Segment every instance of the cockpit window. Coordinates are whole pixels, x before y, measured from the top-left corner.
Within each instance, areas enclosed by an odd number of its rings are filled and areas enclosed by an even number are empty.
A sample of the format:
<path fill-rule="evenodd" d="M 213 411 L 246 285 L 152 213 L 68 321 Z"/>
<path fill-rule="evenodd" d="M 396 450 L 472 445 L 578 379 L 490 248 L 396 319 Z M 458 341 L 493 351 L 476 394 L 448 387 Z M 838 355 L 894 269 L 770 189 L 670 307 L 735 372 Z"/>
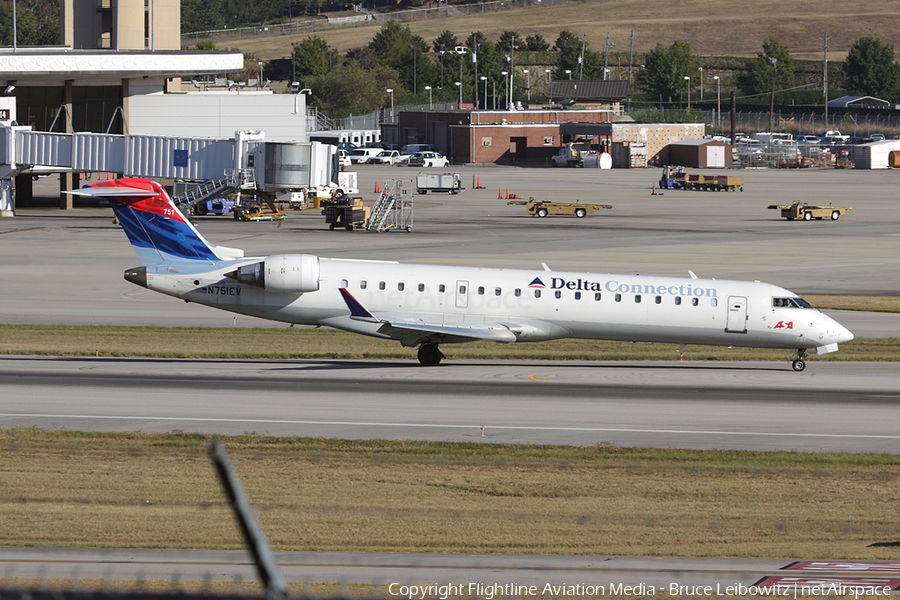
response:
<path fill-rule="evenodd" d="M 798 297 L 792 297 L 790 298 L 773 298 L 773 306 L 777 308 L 814 308 L 808 302 Z"/>

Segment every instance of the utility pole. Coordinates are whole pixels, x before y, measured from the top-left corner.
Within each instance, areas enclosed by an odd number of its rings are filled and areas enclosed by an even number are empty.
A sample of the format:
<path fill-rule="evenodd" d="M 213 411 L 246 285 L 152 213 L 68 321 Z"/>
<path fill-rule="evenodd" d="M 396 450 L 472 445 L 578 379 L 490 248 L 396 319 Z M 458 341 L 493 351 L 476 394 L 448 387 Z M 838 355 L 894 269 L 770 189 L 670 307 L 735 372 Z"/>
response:
<path fill-rule="evenodd" d="M 824 104 L 825 126 L 826 131 L 828 128 L 828 63 L 827 59 L 828 41 L 830 38 L 826 31 L 823 37 L 823 86 Z"/>
<path fill-rule="evenodd" d="M 630 43 L 629 69 L 629 87 L 632 83 L 633 56 L 634 42 L 634 32 L 635 31 L 631 30 Z"/>
<path fill-rule="evenodd" d="M 609 49 L 615 46 L 615 43 L 610 41 L 610 34 L 608 30 L 606 38 L 606 44 L 604 54 L 604 69 L 608 68 L 608 57 Z"/>
<path fill-rule="evenodd" d="M 585 50 L 586 42 L 586 34 L 583 34 L 582 39 L 582 44 L 581 53 L 579 57 L 579 80 L 583 80 L 583 67 Z"/>
<path fill-rule="evenodd" d="M 769 131 L 770 133 L 774 132 L 773 126 L 774 108 L 774 102 L 776 85 L 777 67 L 777 58 L 773 57 L 769 57 L 769 61 L 773 66 L 773 72 L 772 89 L 770 109 L 769 122 Z"/>

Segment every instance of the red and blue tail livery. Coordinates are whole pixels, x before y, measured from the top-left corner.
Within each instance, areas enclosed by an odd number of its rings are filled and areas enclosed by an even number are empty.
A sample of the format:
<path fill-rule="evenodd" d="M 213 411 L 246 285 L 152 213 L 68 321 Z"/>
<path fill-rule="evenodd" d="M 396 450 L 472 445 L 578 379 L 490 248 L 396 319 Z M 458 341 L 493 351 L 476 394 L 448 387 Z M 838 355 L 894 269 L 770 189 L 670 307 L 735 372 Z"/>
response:
<path fill-rule="evenodd" d="M 214 264 L 224 260 L 239 258 L 244 254 L 240 251 L 215 246 L 206 241 L 180 211 L 159 183 L 147 179 L 128 178 L 101 182 L 69 193 L 104 198 L 108 200 L 127 236 L 143 265 L 169 264 L 184 261 L 202 261 Z"/>

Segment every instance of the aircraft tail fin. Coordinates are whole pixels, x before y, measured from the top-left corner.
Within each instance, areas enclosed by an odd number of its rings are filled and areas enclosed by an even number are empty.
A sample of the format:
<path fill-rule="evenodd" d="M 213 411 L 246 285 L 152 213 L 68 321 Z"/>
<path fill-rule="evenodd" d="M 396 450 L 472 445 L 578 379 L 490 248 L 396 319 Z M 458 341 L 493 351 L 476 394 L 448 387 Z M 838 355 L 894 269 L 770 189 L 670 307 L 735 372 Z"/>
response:
<path fill-rule="evenodd" d="M 243 258 L 243 250 L 217 246 L 208 242 L 181 212 L 160 184 L 148 179 L 127 178 L 100 182 L 67 193 L 107 198 L 143 266 L 186 261 L 200 261 L 212 263 Z"/>

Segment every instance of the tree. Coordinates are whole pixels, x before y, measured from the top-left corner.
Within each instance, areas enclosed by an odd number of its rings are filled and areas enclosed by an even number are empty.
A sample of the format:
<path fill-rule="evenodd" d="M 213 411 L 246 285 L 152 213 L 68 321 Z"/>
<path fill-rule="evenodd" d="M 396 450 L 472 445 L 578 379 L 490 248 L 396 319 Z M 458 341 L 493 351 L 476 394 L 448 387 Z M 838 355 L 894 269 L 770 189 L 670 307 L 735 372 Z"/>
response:
<path fill-rule="evenodd" d="M 400 83 L 404 88 L 417 94 L 424 91 L 424 85 L 435 82 L 435 72 L 434 67 L 427 54 L 430 49 L 428 45 L 421 36 L 415 35 L 411 32 L 409 25 L 402 25 L 395 21 L 389 21 L 384 24 L 379 32 L 373 37 L 368 46 L 376 55 L 380 64 L 393 70 L 400 75 Z"/>
<path fill-rule="evenodd" d="M 21 46 L 32 45 L 56 45 L 60 43 L 59 20 L 59 9 L 58 2 L 53 1 L 29 0 L 19 0 L 16 12 L 16 44 Z M 0 44 L 7 46 L 13 46 L 13 10 L 11 2 L 0 3 Z"/>
<path fill-rule="evenodd" d="M 664 101 L 676 96 L 688 87 L 688 82 L 684 77 L 694 77 L 697 71 L 697 65 L 692 53 L 690 44 L 677 41 L 667 48 L 658 43 L 656 47 L 645 55 L 644 63 L 645 68 L 639 71 L 637 78 L 638 83 L 653 99 L 660 98 Z"/>
<path fill-rule="evenodd" d="M 879 38 L 863 37 L 854 42 L 843 65 L 847 91 L 852 94 L 894 98 L 897 93 L 897 88 L 900 83 L 900 66 L 894 59 L 894 48 L 881 43 Z"/>
<path fill-rule="evenodd" d="M 770 94 L 773 87 L 773 75 L 775 90 L 794 88 L 794 61 L 787 48 L 776 39 L 768 36 L 763 43 L 763 52 L 757 54 L 756 58 L 747 62 L 745 70 L 735 77 L 735 84 L 742 93 L 748 95 Z"/>
<path fill-rule="evenodd" d="M 334 62 L 339 59 L 338 53 L 333 49 L 329 48 L 325 40 L 317 36 L 312 36 L 293 46 L 293 74 L 299 82 L 306 82 L 307 78 L 326 74 Z"/>
<path fill-rule="evenodd" d="M 398 74 L 390 69 L 379 65 L 372 69 L 365 68 L 355 62 L 335 65 L 326 75 L 307 78 L 307 84 L 312 90 L 311 104 L 317 105 L 322 111 L 336 118 L 347 116 L 351 114 L 364 114 L 385 105 L 385 88 L 396 88 L 398 84 Z"/>
<path fill-rule="evenodd" d="M 536 51 L 541 52 L 549 50 L 550 46 L 541 34 L 536 34 L 527 36 L 525 42 L 525 48 L 529 51 Z"/>

